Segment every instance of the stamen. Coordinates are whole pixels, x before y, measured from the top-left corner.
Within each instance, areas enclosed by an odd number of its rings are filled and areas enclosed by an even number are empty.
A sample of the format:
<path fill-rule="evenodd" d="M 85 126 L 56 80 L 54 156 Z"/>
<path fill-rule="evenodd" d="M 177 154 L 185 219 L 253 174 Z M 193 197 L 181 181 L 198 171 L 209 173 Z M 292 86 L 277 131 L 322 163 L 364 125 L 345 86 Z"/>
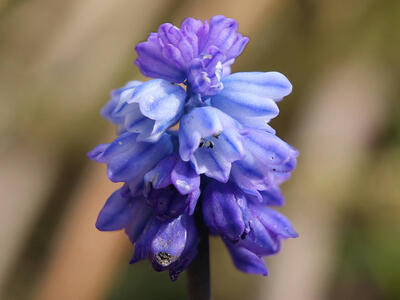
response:
<path fill-rule="evenodd" d="M 218 139 L 221 134 L 221 131 L 217 133 L 212 136 L 216 139 Z"/>
<path fill-rule="evenodd" d="M 214 143 L 212 141 L 208 141 L 205 143 L 205 147 L 208 148 L 213 148 L 214 147 Z"/>

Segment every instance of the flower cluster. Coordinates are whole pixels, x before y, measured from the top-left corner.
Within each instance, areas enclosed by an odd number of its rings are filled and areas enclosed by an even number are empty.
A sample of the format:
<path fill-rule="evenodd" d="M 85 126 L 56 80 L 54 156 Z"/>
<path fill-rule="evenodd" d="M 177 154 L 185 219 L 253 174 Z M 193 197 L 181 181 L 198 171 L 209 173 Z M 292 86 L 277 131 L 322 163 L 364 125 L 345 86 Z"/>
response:
<path fill-rule="evenodd" d="M 156 271 L 168 270 L 172 281 L 190 264 L 197 254 L 198 234 L 193 213 L 200 214 L 211 235 L 219 235 L 227 246 L 236 267 L 244 272 L 268 275 L 262 257 L 277 253 L 282 239 L 297 237 L 296 233 L 287 219 L 270 206 L 281 206 L 284 200 L 278 185 L 288 179 L 296 164 L 297 151 L 279 138 L 267 123 L 279 113 L 277 103 L 291 92 L 292 86 L 285 76 L 276 72 L 254 72 L 230 74 L 230 66 L 249 40 L 237 32 L 238 26 L 235 20 L 221 16 L 216 16 L 204 22 L 190 18 L 183 21 L 180 28 L 170 24 L 162 24 L 156 33 L 151 33 L 147 41 L 137 44 L 138 57 L 135 63 L 144 75 L 154 78 L 146 82 L 132 81 L 111 93 L 111 98 L 102 111 L 103 116 L 118 127 L 118 136 L 112 143 L 99 145 L 88 154 L 89 158 L 107 165 L 107 175 L 112 182 L 124 182 L 122 187 L 112 194 L 99 214 L 96 225 L 99 230 L 124 230 L 135 247 L 132 263 L 148 258 Z"/>

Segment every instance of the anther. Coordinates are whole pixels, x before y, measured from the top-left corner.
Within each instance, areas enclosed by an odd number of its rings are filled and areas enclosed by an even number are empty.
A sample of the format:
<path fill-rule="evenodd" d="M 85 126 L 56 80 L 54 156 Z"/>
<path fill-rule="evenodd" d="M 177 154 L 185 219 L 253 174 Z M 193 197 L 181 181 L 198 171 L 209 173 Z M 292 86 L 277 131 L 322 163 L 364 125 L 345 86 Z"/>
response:
<path fill-rule="evenodd" d="M 212 141 L 208 141 L 205 143 L 205 147 L 208 148 L 213 148 L 214 147 L 214 143 Z"/>

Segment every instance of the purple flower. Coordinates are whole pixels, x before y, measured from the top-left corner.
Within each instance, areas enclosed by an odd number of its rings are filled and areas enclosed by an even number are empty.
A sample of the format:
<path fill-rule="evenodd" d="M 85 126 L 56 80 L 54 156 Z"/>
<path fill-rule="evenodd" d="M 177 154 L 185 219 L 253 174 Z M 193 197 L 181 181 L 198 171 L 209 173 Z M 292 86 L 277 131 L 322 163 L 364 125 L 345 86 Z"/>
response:
<path fill-rule="evenodd" d="M 179 274 L 187 267 L 197 254 L 197 245 L 198 241 L 197 230 L 193 218 L 187 215 L 182 215 L 177 218 L 167 221 L 163 221 L 155 217 L 153 209 L 147 205 L 144 196 L 133 197 L 128 185 L 125 185 L 113 193 L 106 202 L 97 219 L 96 226 L 99 230 L 106 231 L 125 229 L 130 241 L 135 244 L 135 253 L 130 263 L 134 263 L 142 259 L 148 258 L 156 271 L 160 271 L 169 270 L 170 276 L 172 280 L 176 280 Z"/>
<path fill-rule="evenodd" d="M 193 92 L 208 96 L 216 94 L 222 89 L 221 78 L 230 73 L 230 66 L 238 55 L 240 55 L 248 41 L 248 38 L 243 36 L 237 32 L 238 25 L 235 20 L 221 16 L 214 16 L 209 22 L 188 18 L 183 21 L 180 28 L 168 23 L 161 25 L 156 33 L 151 33 L 146 42 L 139 43 L 136 47 L 138 57 L 135 63 L 143 74 L 148 77 L 159 78 L 174 82 L 181 83 L 186 80 Z"/>
<path fill-rule="evenodd" d="M 112 182 L 124 182 L 107 200 L 98 217 L 96 227 L 103 231 L 124 229 L 135 249 L 131 264 L 147 258 L 156 271 L 168 271 L 171 279 L 176 280 L 179 274 L 187 268 L 197 254 L 199 238 L 194 219 L 198 222 L 202 234 L 219 235 L 224 241 L 236 267 L 240 270 L 248 273 L 268 275 L 263 257 L 279 252 L 282 240 L 298 236 L 287 218 L 269 207 L 284 205 L 284 198 L 279 186 L 289 178 L 296 165 L 298 152 L 277 136 L 275 130 L 267 123 L 279 114 L 277 103 L 292 92 L 292 85 L 285 76 L 277 72 L 246 72 L 230 74 L 230 67 L 249 40 L 237 32 L 238 26 L 235 20 L 216 15 L 208 21 L 202 21 L 191 18 L 184 19 L 179 29 L 171 24 L 162 24 L 156 33 L 151 33 L 146 41 L 137 45 L 138 58 L 135 63 L 144 75 L 156 78 L 146 82 L 132 81 L 119 89 L 112 91 L 110 99 L 100 114 L 118 127 L 118 136 L 112 143 L 99 145 L 87 154 L 90 159 L 107 164 L 107 175 Z"/>
<path fill-rule="evenodd" d="M 126 183 L 123 187 L 115 191 L 107 200 L 104 206 L 100 212 L 96 224 L 97 228 L 102 231 L 111 231 L 125 229 L 133 242 L 143 230 L 153 213 L 151 208 L 145 204 L 145 198 L 141 195 L 137 196 L 133 196 L 127 184 Z"/>
<path fill-rule="evenodd" d="M 269 208 L 248 196 L 232 183 L 224 184 L 213 182 L 207 186 L 202 204 L 203 218 L 211 233 L 221 235 L 225 242 L 236 266 L 242 271 L 259 274 L 267 274 L 265 266 L 262 262 L 261 257 L 266 255 L 270 255 L 278 252 L 280 248 L 280 241 L 284 239 L 297 237 L 297 234 L 287 219 L 282 215 L 274 210 Z"/>
<path fill-rule="evenodd" d="M 246 237 L 238 242 L 233 242 L 225 238 L 224 241 L 231 255 L 233 261 L 236 267 L 243 272 L 255 274 L 268 275 L 262 256 L 275 254 L 280 250 L 281 240 L 289 238 L 294 238 L 298 236 L 289 222 L 286 217 L 274 210 L 259 204 L 249 202 L 249 212 L 251 216 L 250 221 L 250 230 Z"/>
<path fill-rule="evenodd" d="M 197 254 L 198 237 L 196 228 L 193 217 L 184 214 L 174 219 L 167 221 L 162 221 L 154 217 L 150 219 L 142 233 L 135 241 L 135 250 L 132 258 L 131 263 L 135 263 L 143 259 L 149 259 L 156 271 L 163 271 L 168 270 L 172 281 L 176 280 L 178 276 L 191 262 Z"/>
<path fill-rule="evenodd" d="M 172 154 L 162 160 L 149 172 L 144 176 L 146 187 L 146 192 L 149 204 L 153 207 L 156 214 L 161 218 L 166 219 L 175 218 L 182 214 L 186 210 L 189 215 L 193 214 L 198 199 L 200 195 L 200 176 L 195 172 L 190 164 L 181 160 L 178 154 Z"/>
<path fill-rule="evenodd" d="M 207 186 L 204 192 L 204 197 L 202 201 L 202 210 L 204 221 L 212 234 L 217 234 L 234 242 L 237 242 L 249 232 L 247 200 L 243 192 L 232 183 L 223 184 L 214 181 Z"/>

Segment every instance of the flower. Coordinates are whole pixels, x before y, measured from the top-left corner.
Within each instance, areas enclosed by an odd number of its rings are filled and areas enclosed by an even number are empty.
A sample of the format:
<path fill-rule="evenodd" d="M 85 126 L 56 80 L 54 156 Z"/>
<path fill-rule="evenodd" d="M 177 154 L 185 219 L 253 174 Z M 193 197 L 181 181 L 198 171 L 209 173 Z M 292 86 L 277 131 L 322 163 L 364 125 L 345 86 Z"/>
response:
<path fill-rule="evenodd" d="M 268 122 L 279 114 L 278 102 L 291 93 L 292 85 L 285 76 L 277 72 L 243 72 L 231 74 L 230 67 L 249 40 L 237 32 L 238 26 L 235 20 L 220 16 L 216 16 L 205 22 L 191 18 L 184 20 L 179 29 L 171 24 L 164 24 L 144 42 L 137 44 L 138 57 L 135 63 L 143 74 L 154 78 L 145 82 L 131 81 L 121 88 L 111 92 L 111 98 L 101 111 L 102 116 L 117 126 L 118 137 L 109 144 L 100 144 L 87 154 L 90 159 L 107 164 L 107 175 L 111 181 L 124 183 L 107 200 L 97 219 L 96 226 L 101 231 L 124 230 L 135 248 L 131 264 L 147 258 L 156 271 L 168 271 L 171 279 L 175 281 L 196 257 L 199 238 L 198 230 L 204 230 L 204 224 L 209 234 L 222 237 L 236 267 L 243 272 L 268 275 L 263 257 L 279 252 L 283 240 L 298 236 L 288 219 L 270 206 L 283 206 L 285 200 L 279 186 L 289 178 L 296 166 L 298 151 L 278 137 Z"/>
<path fill-rule="evenodd" d="M 240 188 L 248 193 L 256 195 L 259 198 L 261 198 L 259 191 L 263 191 L 270 192 L 286 179 L 290 176 L 296 165 L 296 160 L 298 152 L 285 142 L 272 133 L 257 129 L 251 129 L 243 139 L 244 146 L 247 150 L 245 158 L 233 164 L 231 174 L 232 179 Z"/>
<path fill-rule="evenodd" d="M 136 193 L 144 183 L 144 175 L 153 168 L 158 161 L 172 152 L 173 146 L 171 138 L 167 133 L 155 143 L 141 142 L 137 141 L 138 133 L 124 132 L 110 144 L 101 144 L 88 153 L 88 157 L 98 162 L 107 164 L 107 174 L 109 179 L 113 182 L 124 182 L 128 183 L 133 193 Z"/>
<path fill-rule="evenodd" d="M 160 271 L 169 270 L 171 280 L 176 280 L 178 276 L 196 256 L 198 239 L 196 227 L 193 218 L 185 214 L 173 219 L 166 221 L 162 221 L 156 217 L 153 210 L 146 204 L 143 196 L 134 197 L 126 184 L 116 191 L 109 197 L 99 215 L 95 226 L 100 230 L 105 231 L 125 229 L 132 243 L 136 243 L 134 255 L 131 261 L 133 263 L 146 258 L 150 260 L 155 270 Z"/>
<path fill-rule="evenodd" d="M 156 142 L 167 129 L 175 124 L 179 119 L 183 112 L 184 105 L 186 94 L 183 88 L 161 79 L 155 79 L 144 83 L 134 82 L 127 83 L 127 86 L 122 88 L 122 92 L 118 90 L 105 107 L 102 112 L 105 117 L 119 126 L 119 132 L 128 131 L 138 133 L 138 141 Z"/>
<path fill-rule="evenodd" d="M 193 92 L 208 96 L 218 93 L 223 87 L 221 83 L 221 78 L 230 73 L 230 66 L 238 55 L 240 55 L 249 39 L 237 32 L 238 25 L 235 20 L 221 16 L 215 16 L 208 22 L 188 18 L 183 21 L 180 28 L 168 23 L 161 25 L 156 33 L 151 33 L 146 42 L 139 43 L 136 47 L 138 57 L 135 63 L 143 74 L 148 77 L 159 78 L 178 83 L 181 83 L 187 80 Z"/>
<path fill-rule="evenodd" d="M 218 109 L 211 107 L 201 107 L 192 109 L 189 113 L 182 117 L 179 130 L 179 152 L 182 160 L 186 161 L 190 160 L 198 174 L 205 174 L 220 181 L 225 182 L 228 180 L 231 167 L 231 163 L 244 157 L 244 151 L 242 143 L 241 127 L 239 123 Z"/>

